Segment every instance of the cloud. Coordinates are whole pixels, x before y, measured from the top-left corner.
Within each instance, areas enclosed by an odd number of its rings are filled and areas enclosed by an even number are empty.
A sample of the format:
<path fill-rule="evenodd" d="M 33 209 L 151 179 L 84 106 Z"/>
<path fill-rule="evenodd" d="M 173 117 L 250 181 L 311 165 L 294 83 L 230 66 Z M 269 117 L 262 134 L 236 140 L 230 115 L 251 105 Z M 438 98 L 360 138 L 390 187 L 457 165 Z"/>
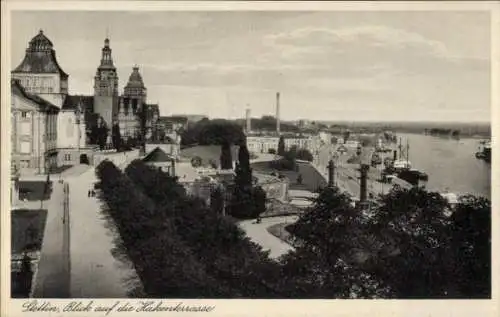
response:
<path fill-rule="evenodd" d="M 400 29 L 396 29 L 385 26 L 361 26 L 355 27 L 334 29 L 322 28 L 307 28 L 297 29 L 289 32 L 266 36 L 265 41 L 279 46 L 306 47 L 312 48 L 317 47 L 326 47 L 337 46 L 332 48 L 340 52 L 344 50 L 340 45 L 362 45 L 368 47 L 384 47 L 388 49 L 424 49 L 429 54 L 444 57 L 452 57 L 443 43 L 436 41 L 427 39 L 416 33 L 408 32 Z"/>
<path fill-rule="evenodd" d="M 402 74 L 408 74 L 422 72 L 446 72 L 450 69 L 457 68 L 488 68 L 488 61 L 463 56 L 449 50 L 445 44 L 439 41 L 429 39 L 417 33 L 380 25 L 366 25 L 346 28 L 319 28 L 307 27 L 265 36 L 263 40 L 264 45 L 275 51 L 265 55 L 271 63 L 273 56 L 280 56 L 282 62 L 292 64 L 296 63 L 300 64 L 307 63 L 319 65 L 335 70 L 340 74 L 347 76 L 352 75 L 365 76 L 368 69 L 376 65 L 392 72 L 398 72 Z"/>

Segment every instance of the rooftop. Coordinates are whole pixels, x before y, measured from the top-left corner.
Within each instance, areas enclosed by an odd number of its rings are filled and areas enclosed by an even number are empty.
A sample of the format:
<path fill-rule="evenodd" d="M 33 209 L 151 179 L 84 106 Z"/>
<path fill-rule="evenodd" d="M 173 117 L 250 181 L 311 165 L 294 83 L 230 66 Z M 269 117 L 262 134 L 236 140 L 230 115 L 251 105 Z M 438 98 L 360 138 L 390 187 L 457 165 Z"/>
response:
<path fill-rule="evenodd" d="M 66 74 L 58 64 L 52 42 L 44 35 L 43 30 L 40 30 L 38 34 L 29 42 L 29 46 L 26 50 L 25 56 L 23 60 L 11 73 L 36 73 L 40 74 L 47 73 L 53 73 L 60 74 L 61 77 L 68 78 L 68 74 Z"/>
<path fill-rule="evenodd" d="M 157 147 L 153 150 L 142 159 L 144 162 L 151 163 L 156 163 L 171 162 L 173 158 L 162 150 L 161 148 Z"/>
<path fill-rule="evenodd" d="M 37 95 L 27 92 L 24 87 L 20 84 L 19 80 L 13 79 L 11 81 L 11 91 L 12 95 L 16 95 L 27 99 L 32 101 L 38 105 L 40 111 L 49 112 L 55 112 L 55 113 L 59 112 L 59 108 L 53 104 Z"/>

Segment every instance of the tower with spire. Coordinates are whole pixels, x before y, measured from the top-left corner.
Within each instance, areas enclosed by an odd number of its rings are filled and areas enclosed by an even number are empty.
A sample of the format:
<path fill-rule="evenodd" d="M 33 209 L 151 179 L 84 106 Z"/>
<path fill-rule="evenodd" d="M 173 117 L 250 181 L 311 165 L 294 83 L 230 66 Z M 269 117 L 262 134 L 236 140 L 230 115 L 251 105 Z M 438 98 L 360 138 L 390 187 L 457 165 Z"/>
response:
<path fill-rule="evenodd" d="M 112 55 L 112 51 L 110 47 L 110 42 L 108 38 L 106 38 L 102 50 L 101 60 L 96 72 L 94 79 L 94 112 L 100 115 L 108 127 L 111 127 L 112 122 L 118 111 L 118 77 L 116 69 L 113 63 Z"/>

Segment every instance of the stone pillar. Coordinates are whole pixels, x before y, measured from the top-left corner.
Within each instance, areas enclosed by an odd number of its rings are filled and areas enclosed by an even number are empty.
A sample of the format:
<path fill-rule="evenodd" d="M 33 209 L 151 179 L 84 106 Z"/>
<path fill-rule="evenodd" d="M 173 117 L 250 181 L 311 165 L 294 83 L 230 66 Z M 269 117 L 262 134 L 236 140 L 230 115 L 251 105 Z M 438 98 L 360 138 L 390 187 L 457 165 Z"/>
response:
<path fill-rule="evenodd" d="M 360 168 L 361 175 L 360 180 L 360 202 L 365 202 L 367 197 L 367 173 L 370 165 L 362 164 Z"/>
<path fill-rule="evenodd" d="M 175 171 L 175 159 L 172 159 L 171 162 L 171 173 L 170 173 L 172 177 L 175 177 L 176 176 Z"/>
<path fill-rule="evenodd" d="M 334 175 L 335 165 L 333 161 L 334 160 L 330 160 L 328 166 L 328 185 L 329 187 L 333 187 L 335 183 Z"/>

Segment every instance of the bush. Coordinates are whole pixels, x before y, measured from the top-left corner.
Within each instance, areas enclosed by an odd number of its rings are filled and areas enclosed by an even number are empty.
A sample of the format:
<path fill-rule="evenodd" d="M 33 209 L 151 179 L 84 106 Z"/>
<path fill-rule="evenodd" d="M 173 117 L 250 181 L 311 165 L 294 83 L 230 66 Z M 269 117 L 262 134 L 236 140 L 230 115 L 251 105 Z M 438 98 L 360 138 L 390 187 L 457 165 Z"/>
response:
<path fill-rule="evenodd" d="M 188 197 L 174 178 L 168 176 L 161 172 L 146 165 L 141 160 L 132 162 L 126 170 L 127 176 L 161 208 L 157 211 L 172 221 L 174 230 L 182 242 L 186 244 L 215 281 L 214 285 L 220 287 L 216 291 L 216 297 L 224 296 L 228 297 L 265 298 L 279 297 L 281 293 L 276 285 L 275 276 L 267 272 L 277 270 L 276 263 L 268 262 L 267 255 L 256 245 L 246 238 L 244 232 L 230 219 L 210 210 L 202 200 Z"/>
<path fill-rule="evenodd" d="M 104 161 L 97 167 L 96 172 L 100 181 L 99 185 L 100 189 L 99 194 L 100 199 L 106 202 L 107 207 L 103 212 L 116 227 L 123 242 L 124 251 L 132 261 L 141 280 L 146 294 L 150 297 L 184 297 L 188 298 L 201 297 L 212 297 L 218 295 L 229 295 L 230 293 L 218 288 L 215 282 L 207 273 L 203 264 L 198 262 L 188 246 L 184 244 L 174 229 L 173 222 L 168 219 L 168 214 L 157 209 L 150 199 L 145 196 L 135 188 L 129 179 L 121 173 L 118 168 L 109 161 Z"/>
<path fill-rule="evenodd" d="M 312 153 L 306 149 L 298 149 L 296 153 L 296 159 L 303 160 L 307 161 L 312 162 L 314 158 Z"/>

